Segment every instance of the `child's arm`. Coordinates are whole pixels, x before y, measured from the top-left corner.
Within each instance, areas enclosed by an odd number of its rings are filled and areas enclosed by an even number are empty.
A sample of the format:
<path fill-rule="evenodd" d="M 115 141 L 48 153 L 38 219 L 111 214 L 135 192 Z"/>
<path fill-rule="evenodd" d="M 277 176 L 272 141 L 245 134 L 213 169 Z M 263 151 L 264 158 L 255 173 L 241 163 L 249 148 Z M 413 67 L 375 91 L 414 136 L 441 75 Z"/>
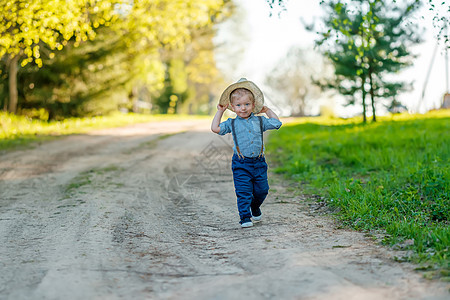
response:
<path fill-rule="evenodd" d="M 279 120 L 279 118 L 271 109 L 266 106 L 263 106 L 262 111 L 261 109 L 260 113 L 265 113 L 269 118 L 273 118 Z"/>
<path fill-rule="evenodd" d="M 220 122 L 224 112 L 227 109 L 228 105 L 227 106 L 223 106 L 219 104 L 218 106 L 217 104 L 217 111 L 214 117 L 211 125 L 211 129 L 213 132 L 218 134 L 220 131 Z"/>

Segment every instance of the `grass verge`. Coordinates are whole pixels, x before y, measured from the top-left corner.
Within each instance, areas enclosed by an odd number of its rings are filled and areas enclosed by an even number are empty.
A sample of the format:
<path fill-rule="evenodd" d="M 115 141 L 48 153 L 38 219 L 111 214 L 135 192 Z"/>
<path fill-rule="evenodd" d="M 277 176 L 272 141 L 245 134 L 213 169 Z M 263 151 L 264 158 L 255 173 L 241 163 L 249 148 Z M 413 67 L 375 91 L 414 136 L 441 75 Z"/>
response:
<path fill-rule="evenodd" d="M 202 116 L 174 115 L 153 115 L 131 114 L 124 114 L 118 113 L 108 116 L 85 118 L 72 118 L 61 121 L 51 121 L 49 122 L 31 119 L 26 117 L 9 114 L 5 112 L 0 112 L 0 151 L 21 148 L 28 146 L 32 143 L 52 139 L 56 137 L 65 135 L 85 133 L 92 130 L 99 129 L 123 126 L 136 123 L 153 122 L 171 120 L 183 120 L 205 118 Z"/>
<path fill-rule="evenodd" d="M 283 173 L 291 179 L 301 182 L 306 194 L 317 194 L 325 197 L 328 205 L 333 207 L 341 221 L 355 229 L 367 231 L 383 230 L 386 234 L 385 243 L 392 245 L 401 245 L 402 250 L 409 250 L 406 259 L 420 264 L 433 275 L 449 279 L 450 215 L 450 187 L 450 110 L 429 112 L 425 115 L 400 115 L 382 118 L 377 123 L 361 124 L 359 119 L 342 120 L 314 118 L 302 119 L 283 126 L 278 132 L 271 135 L 267 148 L 268 156 L 274 163 L 276 172 Z"/>

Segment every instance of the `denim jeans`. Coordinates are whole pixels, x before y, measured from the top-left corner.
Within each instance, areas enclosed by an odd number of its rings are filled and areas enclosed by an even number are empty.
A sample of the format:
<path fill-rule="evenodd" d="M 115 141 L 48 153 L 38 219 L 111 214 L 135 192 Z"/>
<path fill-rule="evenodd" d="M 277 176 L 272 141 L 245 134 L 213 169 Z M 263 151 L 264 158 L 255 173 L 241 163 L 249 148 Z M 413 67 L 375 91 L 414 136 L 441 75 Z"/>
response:
<path fill-rule="evenodd" d="M 235 190 L 237 198 L 237 204 L 239 213 L 241 220 L 251 217 L 251 207 L 254 211 L 259 208 L 268 194 L 269 188 L 267 176 L 267 165 L 264 157 L 257 158 L 240 158 L 234 153 L 232 160 L 232 167 Z"/>

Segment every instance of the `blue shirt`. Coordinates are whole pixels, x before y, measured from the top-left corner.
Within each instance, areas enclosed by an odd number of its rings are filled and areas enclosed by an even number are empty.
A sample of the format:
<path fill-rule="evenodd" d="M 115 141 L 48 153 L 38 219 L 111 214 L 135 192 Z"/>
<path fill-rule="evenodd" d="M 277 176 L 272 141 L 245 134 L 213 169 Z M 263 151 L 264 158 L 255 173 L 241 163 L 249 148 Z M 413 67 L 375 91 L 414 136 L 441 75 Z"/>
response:
<path fill-rule="evenodd" d="M 234 123 L 236 136 L 241 154 L 246 157 L 256 157 L 260 155 L 262 143 L 261 138 L 260 122 L 258 117 L 252 113 L 250 117 L 246 119 L 237 116 Z M 263 125 L 263 132 L 267 130 L 279 129 L 283 123 L 274 118 L 270 118 L 262 117 Z M 220 128 L 219 135 L 224 135 L 232 132 L 231 118 L 228 118 L 227 120 L 219 124 Z M 235 154 L 237 154 L 236 146 L 236 142 L 235 140 L 233 149 Z"/>

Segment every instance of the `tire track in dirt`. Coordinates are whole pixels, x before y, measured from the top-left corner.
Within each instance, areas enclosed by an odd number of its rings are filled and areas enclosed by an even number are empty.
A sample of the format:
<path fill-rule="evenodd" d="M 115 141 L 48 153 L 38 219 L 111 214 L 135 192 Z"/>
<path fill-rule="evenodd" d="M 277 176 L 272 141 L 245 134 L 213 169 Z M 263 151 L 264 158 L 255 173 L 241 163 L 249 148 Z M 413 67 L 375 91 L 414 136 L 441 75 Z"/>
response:
<path fill-rule="evenodd" d="M 415 266 L 393 262 L 392 257 L 396 253 L 375 244 L 361 233 L 340 229 L 329 218 L 310 213 L 307 200 L 291 191 L 298 188 L 271 174 L 271 192 L 263 207 L 263 221 L 246 231 L 239 227 L 230 167 L 231 147 L 229 137 L 219 137 L 209 132 L 209 121 L 142 124 L 69 137 L 43 144 L 33 149 L 3 154 L 0 164 L 0 298 L 11 299 L 131 299 L 232 299 L 244 297 L 251 299 L 448 299 L 448 287 L 445 283 L 427 281 L 412 270 Z"/>

